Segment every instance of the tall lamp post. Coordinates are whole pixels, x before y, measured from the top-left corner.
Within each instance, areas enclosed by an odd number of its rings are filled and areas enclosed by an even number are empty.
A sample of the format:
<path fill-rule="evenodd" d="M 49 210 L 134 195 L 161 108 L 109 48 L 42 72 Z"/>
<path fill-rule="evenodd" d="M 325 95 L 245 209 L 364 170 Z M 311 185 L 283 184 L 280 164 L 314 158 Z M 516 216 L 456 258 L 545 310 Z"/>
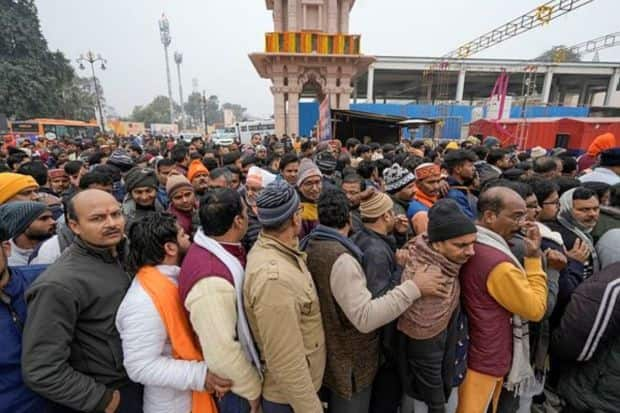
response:
<path fill-rule="evenodd" d="M 171 78 L 169 65 L 169 61 L 168 48 L 171 43 L 171 38 L 168 19 L 166 17 L 164 13 L 159 21 L 159 26 L 161 42 L 164 47 L 167 79 L 168 92 L 170 111 L 170 124 L 174 123 L 174 119 L 173 104 L 172 95 Z"/>
<path fill-rule="evenodd" d="M 105 122 L 102 109 L 101 101 L 94 68 L 94 64 L 97 62 L 101 62 L 100 67 L 102 71 L 106 69 L 107 60 L 103 58 L 100 54 L 95 55 L 90 49 L 85 55 L 81 54 L 77 61 L 79 63 L 79 67 L 82 71 L 86 68 L 84 63 L 89 63 L 91 68 L 92 77 L 96 99 L 97 106 L 99 114 L 101 129 L 102 133 L 106 133 L 105 126 Z"/>
<path fill-rule="evenodd" d="M 174 54 L 174 59 L 177 66 L 178 81 L 180 101 L 181 113 L 182 126 L 185 127 L 185 117 L 183 105 L 184 100 L 183 99 L 183 93 L 181 75 L 181 66 L 183 59 L 183 54 L 177 51 Z"/>

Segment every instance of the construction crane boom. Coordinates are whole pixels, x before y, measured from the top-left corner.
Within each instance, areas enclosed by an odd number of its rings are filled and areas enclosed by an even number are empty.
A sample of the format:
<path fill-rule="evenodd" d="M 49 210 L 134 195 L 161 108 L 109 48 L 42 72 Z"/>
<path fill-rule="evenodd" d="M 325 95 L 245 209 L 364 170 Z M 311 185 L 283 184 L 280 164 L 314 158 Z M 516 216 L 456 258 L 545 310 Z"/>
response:
<path fill-rule="evenodd" d="M 608 48 L 620 46 L 620 32 L 615 32 L 568 47 L 562 46 L 556 46 L 552 48 L 551 55 L 553 62 L 558 63 L 565 62 L 570 54 L 580 57 L 586 54 L 595 53 L 598 55 L 598 51 Z"/>
<path fill-rule="evenodd" d="M 475 39 L 464 44 L 441 57 L 443 58 L 465 58 L 526 32 L 543 25 L 547 24 L 551 21 L 568 13 L 595 1 L 593 0 L 550 0 L 527 13 L 510 21 L 509 22 L 486 33 Z"/>
<path fill-rule="evenodd" d="M 578 55 L 593 53 L 611 47 L 620 46 L 620 32 L 615 32 L 572 46 L 568 50 Z"/>

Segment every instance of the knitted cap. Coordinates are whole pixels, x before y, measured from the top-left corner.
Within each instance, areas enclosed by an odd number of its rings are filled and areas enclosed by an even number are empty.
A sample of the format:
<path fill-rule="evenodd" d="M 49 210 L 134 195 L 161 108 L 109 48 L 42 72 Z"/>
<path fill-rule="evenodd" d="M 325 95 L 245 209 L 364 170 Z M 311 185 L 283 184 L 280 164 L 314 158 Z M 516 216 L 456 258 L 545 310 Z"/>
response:
<path fill-rule="evenodd" d="M 5 172 L 0 174 L 0 204 L 2 204 L 9 200 L 19 193 L 29 188 L 37 189 L 40 187 L 32 176 L 19 174 L 15 173 Z"/>
<path fill-rule="evenodd" d="M 385 182 L 386 192 L 393 194 L 398 192 L 412 182 L 415 181 L 415 176 L 408 170 L 395 163 L 391 167 L 384 170 L 383 173 L 383 178 Z"/>
<path fill-rule="evenodd" d="M 438 242 L 477 232 L 475 224 L 466 216 L 462 213 L 457 203 L 452 199 L 440 199 L 432 206 L 428 212 L 428 225 L 427 230 L 429 242 Z"/>
<path fill-rule="evenodd" d="M 25 201 L 18 201 L 2 205 L 0 205 L 0 225 L 6 232 L 8 236 L 8 239 L 13 239 L 21 234 L 44 212 L 49 208 L 44 204 L 39 202 Z"/>
<path fill-rule="evenodd" d="M 336 170 L 337 162 L 336 158 L 334 156 L 331 152 L 326 150 L 317 154 L 315 161 L 317 166 L 322 173 L 331 174 Z"/>
<path fill-rule="evenodd" d="M 125 185 L 127 192 L 131 192 L 133 189 L 141 187 L 147 187 L 158 188 L 158 180 L 156 174 L 154 170 L 149 168 L 141 168 L 137 167 L 130 170 L 125 177 Z"/>
<path fill-rule="evenodd" d="M 190 164 L 188 168 L 187 177 L 190 182 L 198 175 L 201 174 L 205 174 L 209 175 L 209 172 L 200 159 L 194 159 Z"/>
<path fill-rule="evenodd" d="M 322 177 L 322 174 L 320 170 L 314 162 L 308 158 L 303 158 L 300 163 L 297 178 L 297 186 L 301 186 L 302 183 L 308 178 L 312 176 L 317 176 Z"/>
<path fill-rule="evenodd" d="M 180 175 L 174 174 L 176 175 L 169 175 L 166 186 L 166 191 L 169 198 L 172 198 L 177 191 L 183 189 L 189 189 L 193 190 L 194 189 L 192 185 L 188 179 L 184 175 Z"/>
<path fill-rule="evenodd" d="M 123 171 L 127 171 L 131 169 L 134 165 L 133 159 L 129 156 L 125 150 L 119 148 L 113 151 L 108 160 L 107 163 L 113 165 L 117 167 Z"/>
<path fill-rule="evenodd" d="M 440 168 L 438 164 L 432 163 L 424 163 L 415 168 L 415 175 L 417 180 L 423 180 L 433 176 L 440 176 Z"/>
<path fill-rule="evenodd" d="M 284 223 L 293 216 L 299 207 L 300 202 L 298 194 L 294 187 L 282 180 L 277 180 L 265 187 L 256 200 L 257 214 L 257 218 L 262 225 L 272 227 L 276 227 Z"/>
<path fill-rule="evenodd" d="M 368 198 L 362 200 L 359 210 L 362 218 L 377 218 L 381 216 L 390 210 L 393 206 L 393 202 L 389 196 L 383 193 L 374 191 Z"/>

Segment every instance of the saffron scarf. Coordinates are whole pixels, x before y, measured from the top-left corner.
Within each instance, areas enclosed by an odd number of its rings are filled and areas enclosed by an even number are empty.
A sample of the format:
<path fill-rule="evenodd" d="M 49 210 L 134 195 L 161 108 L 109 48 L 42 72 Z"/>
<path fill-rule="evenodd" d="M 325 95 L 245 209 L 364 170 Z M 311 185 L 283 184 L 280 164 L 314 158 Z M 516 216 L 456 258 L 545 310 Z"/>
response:
<path fill-rule="evenodd" d="M 436 196 L 430 196 L 425 193 L 418 187 L 413 199 L 417 201 L 428 208 L 431 208 L 437 200 L 439 198 Z"/>
<path fill-rule="evenodd" d="M 203 361 L 201 350 L 197 344 L 178 291 L 178 287 L 167 277 L 152 266 L 143 266 L 138 272 L 136 276 L 142 287 L 150 297 L 156 308 L 166 329 L 172 348 L 172 356 L 176 359 L 195 361 Z M 205 391 L 192 391 L 192 408 L 191 413 L 218 413 L 217 407 L 211 395 Z"/>

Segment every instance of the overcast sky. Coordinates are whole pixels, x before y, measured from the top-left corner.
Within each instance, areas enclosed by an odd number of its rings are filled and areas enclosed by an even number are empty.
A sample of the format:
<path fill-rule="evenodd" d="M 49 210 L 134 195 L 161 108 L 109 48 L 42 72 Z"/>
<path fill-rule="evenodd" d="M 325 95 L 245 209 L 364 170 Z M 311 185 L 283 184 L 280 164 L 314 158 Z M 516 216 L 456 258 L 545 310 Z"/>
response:
<path fill-rule="evenodd" d="M 242 103 L 254 116 L 269 116 L 272 112 L 272 100 L 268 81 L 258 77 L 247 55 L 264 49 L 264 32 L 272 31 L 272 17 L 261 0 L 37 0 L 42 30 L 52 50 L 60 49 L 73 63 L 80 54 L 90 49 L 108 59 L 108 70 L 100 74 L 107 102 L 123 115 L 128 115 L 134 106 L 146 104 L 157 95 L 167 95 L 164 57 L 157 22 L 163 11 L 169 17 L 172 37 L 171 54 L 176 50 L 183 52 L 182 79 L 185 98 L 192 90 L 192 78 L 199 79 L 199 89 L 218 96 L 221 102 Z M 362 50 L 367 55 L 439 56 L 491 29 L 540 5 L 544 0 L 501 1 L 497 0 L 434 0 L 430 1 L 400 0 L 357 0 L 351 15 L 351 33 L 362 34 Z M 532 58 L 555 45 L 571 45 L 619 30 L 620 0 L 596 0 L 590 4 L 550 23 L 481 53 L 478 57 L 509 58 Z M 620 46 L 600 52 L 601 61 L 620 61 Z M 178 100 L 176 66 L 172 65 L 173 97 Z"/>

